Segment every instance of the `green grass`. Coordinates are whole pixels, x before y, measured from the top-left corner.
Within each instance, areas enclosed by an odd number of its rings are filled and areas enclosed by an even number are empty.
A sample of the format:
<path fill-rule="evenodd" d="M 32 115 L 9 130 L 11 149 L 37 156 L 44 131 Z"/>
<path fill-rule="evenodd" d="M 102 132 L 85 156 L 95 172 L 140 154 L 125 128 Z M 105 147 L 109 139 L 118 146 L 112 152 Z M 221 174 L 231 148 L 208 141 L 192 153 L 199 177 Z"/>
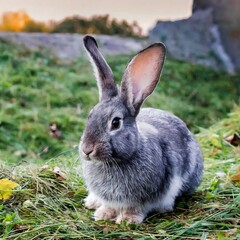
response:
<path fill-rule="evenodd" d="M 240 189 L 239 183 L 234 185 L 230 179 L 240 161 L 240 152 L 239 147 L 234 147 L 228 144 L 224 139 L 235 132 L 240 132 L 240 108 L 236 107 L 229 117 L 221 121 L 233 107 L 234 103 L 239 104 L 240 89 L 239 76 L 231 76 L 198 66 L 194 66 L 183 62 L 167 60 L 161 81 L 153 95 L 146 101 L 145 105 L 157 107 L 171 111 L 182 118 L 194 131 L 198 131 L 198 126 L 202 127 L 197 136 L 202 146 L 205 162 L 204 178 L 200 187 L 192 198 L 179 201 L 173 213 L 157 214 L 148 218 L 142 225 L 126 224 L 117 225 L 106 221 L 94 222 L 92 216 L 93 212 L 84 208 L 83 200 L 87 193 L 81 178 L 81 168 L 76 147 L 83 130 L 87 113 L 98 100 L 98 93 L 90 65 L 86 60 L 80 59 L 70 66 L 59 63 L 56 59 L 49 58 L 44 51 L 40 53 L 33 53 L 2 43 L 0 49 L 0 178 L 7 178 L 16 181 L 20 186 L 10 199 L 0 202 L 0 238 L 5 239 L 127 239 L 235 239 L 240 238 L 239 220 L 240 216 Z M 107 58 L 119 83 L 124 68 L 130 56 L 119 56 Z M 62 136 L 59 140 L 52 138 L 48 132 L 48 124 L 55 121 L 62 132 Z M 59 180 L 52 170 L 57 165 L 67 176 L 67 180 Z M 225 172 L 225 176 L 221 178 L 217 172 Z"/>
<path fill-rule="evenodd" d="M 88 61 L 81 59 L 70 65 L 63 65 L 56 60 L 46 57 L 47 53 L 42 52 L 32 53 L 22 49 L 2 43 L 0 49 L 0 159 L 10 162 L 28 161 L 32 162 L 41 159 L 48 159 L 70 149 L 77 144 L 84 126 L 87 113 L 98 102 L 98 92 L 91 67 Z M 240 104 L 240 91 L 239 76 L 230 76 L 207 69 L 182 62 L 167 60 L 163 72 L 161 81 L 153 95 L 147 99 L 145 105 L 165 109 L 174 113 L 185 121 L 193 131 L 197 131 L 198 126 L 206 127 L 215 121 L 223 117 L 231 110 L 234 103 Z M 126 64 L 130 57 L 126 56 L 108 58 L 116 79 L 119 84 Z M 62 132 L 62 138 L 58 140 L 51 138 L 48 133 L 48 127 L 51 122 L 56 122 Z M 48 151 L 42 151 L 48 146 Z"/>
<path fill-rule="evenodd" d="M 203 129 L 197 136 L 201 143 L 205 160 L 205 168 L 203 181 L 201 186 L 192 198 L 179 201 L 173 213 L 157 214 L 148 218 L 142 225 L 126 224 L 117 225 L 106 221 L 94 222 L 92 216 L 93 212 L 84 208 L 83 203 L 86 192 L 81 177 L 81 172 L 77 152 L 65 153 L 58 157 L 47 161 L 43 171 L 39 165 L 22 164 L 17 166 L 2 166 L 0 177 L 6 177 L 14 180 L 21 186 L 11 199 L 2 202 L 0 216 L 0 231 L 5 239 L 130 239 L 234 239 L 238 239 L 240 235 L 240 187 L 239 183 L 235 185 L 231 182 L 231 175 L 235 173 L 240 159 L 240 149 L 229 145 L 224 139 L 233 133 L 240 131 L 240 108 L 237 109 L 226 119 L 208 129 Z M 58 180 L 52 170 L 54 166 L 58 166 L 67 175 L 67 180 Z M 219 177 L 218 172 L 226 173 L 225 177 Z"/>

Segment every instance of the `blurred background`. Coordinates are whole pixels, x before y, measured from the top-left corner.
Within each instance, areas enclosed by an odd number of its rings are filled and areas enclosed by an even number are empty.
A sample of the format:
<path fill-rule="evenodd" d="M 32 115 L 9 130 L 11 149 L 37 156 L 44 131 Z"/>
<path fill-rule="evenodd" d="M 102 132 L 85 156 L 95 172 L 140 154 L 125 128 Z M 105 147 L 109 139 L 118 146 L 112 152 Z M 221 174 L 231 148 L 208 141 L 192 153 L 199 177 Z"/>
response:
<path fill-rule="evenodd" d="M 170 0 L 166 1 L 154 0 L 122 0 L 121 3 L 111 0 L 71 0 L 67 2 L 63 0 L 1 0 L 0 5 L 0 124 L 0 149 L 2 149 L 0 157 L 14 160 L 48 158 L 77 145 L 83 129 L 87 113 L 97 102 L 98 94 L 91 67 L 87 60 L 82 41 L 84 34 L 91 34 L 95 36 L 100 48 L 113 70 L 116 81 L 120 82 L 124 69 L 130 58 L 140 50 L 154 42 L 161 41 L 167 46 L 167 57 L 161 80 L 153 96 L 146 101 L 145 106 L 158 107 L 172 112 L 181 117 L 194 132 L 199 132 L 199 128 L 206 128 L 225 117 L 239 103 L 240 93 L 239 75 L 240 65 L 240 2 L 236 0 Z"/>
<path fill-rule="evenodd" d="M 5 32 L 20 32 L 63 33 L 94 34 L 115 35 L 127 37 L 142 38 L 150 39 L 150 41 L 163 41 L 167 45 L 169 55 L 175 58 L 205 65 L 220 70 L 224 70 L 229 73 L 233 73 L 240 68 L 240 8 L 239 1 L 233 0 L 228 1 L 206 0 L 185 0 L 179 1 L 175 0 L 163 1 L 151 0 L 147 2 L 143 0 L 137 2 L 133 0 L 128 1 L 124 0 L 120 4 L 116 4 L 116 1 L 106 0 L 102 1 L 92 0 L 88 1 L 82 0 L 70 0 L 67 5 L 64 0 L 43 1 L 33 0 L 9 0 L 11 1 L 0 1 L 0 31 Z M 28 46 L 29 42 L 24 44 Z"/>

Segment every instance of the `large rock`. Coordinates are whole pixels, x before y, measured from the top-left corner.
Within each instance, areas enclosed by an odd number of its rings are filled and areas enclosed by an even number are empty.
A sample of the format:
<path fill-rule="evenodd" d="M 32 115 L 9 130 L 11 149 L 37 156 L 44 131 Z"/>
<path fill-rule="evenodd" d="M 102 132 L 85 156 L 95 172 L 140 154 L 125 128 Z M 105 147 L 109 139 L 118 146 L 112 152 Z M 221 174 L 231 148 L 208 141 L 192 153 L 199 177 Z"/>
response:
<path fill-rule="evenodd" d="M 161 40 L 166 43 L 169 54 L 175 58 L 189 61 L 193 63 L 201 64 L 212 67 L 218 70 L 224 70 L 230 73 L 234 73 L 235 70 L 240 70 L 240 0 L 194 0 L 193 5 L 193 13 L 191 17 L 187 19 L 173 22 L 158 22 L 154 28 L 150 32 L 150 38 L 152 41 Z"/>
<path fill-rule="evenodd" d="M 236 69 L 240 69 L 240 0 L 194 0 L 193 5 L 193 13 L 194 13 L 200 10 L 208 9 L 212 9 L 212 15 L 214 24 L 218 25 L 223 45 L 226 51 L 229 55 L 232 60 L 233 64 L 235 65 Z"/>
<path fill-rule="evenodd" d="M 0 41 L 4 41 L 22 46 L 30 50 L 35 51 L 40 51 L 45 50 L 48 54 L 61 60 L 68 63 L 86 54 L 83 45 L 83 35 L 79 34 L 59 34 L 37 33 L 18 33 L 0 32 Z M 99 44 L 104 55 L 113 55 L 134 53 L 142 49 L 146 45 L 146 41 L 142 41 L 129 38 L 122 38 L 117 36 L 97 35 L 96 34 L 96 38 Z"/>
<path fill-rule="evenodd" d="M 189 19 L 181 20 L 173 22 L 169 21 L 165 22 L 158 22 L 156 26 L 150 31 L 150 38 L 152 42 L 161 41 L 165 43 L 167 48 L 167 54 L 171 57 L 176 58 L 182 60 L 186 60 L 192 63 L 201 64 L 219 70 L 223 67 L 219 60 L 215 56 L 213 52 L 212 43 L 213 42 L 212 37 L 211 31 L 209 30 L 213 25 L 212 16 L 211 11 L 207 10 L 208 11 L 200 11 L 195 14 Z"/>

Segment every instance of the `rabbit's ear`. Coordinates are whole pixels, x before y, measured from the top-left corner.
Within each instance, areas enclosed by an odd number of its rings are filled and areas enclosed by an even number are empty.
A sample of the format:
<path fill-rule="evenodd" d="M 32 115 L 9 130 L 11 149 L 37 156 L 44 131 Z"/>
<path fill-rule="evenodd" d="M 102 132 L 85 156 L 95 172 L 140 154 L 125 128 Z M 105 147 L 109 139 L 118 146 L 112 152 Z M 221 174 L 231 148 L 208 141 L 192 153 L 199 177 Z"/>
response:
<path fill-rule="evenodd" d="M 96 41 L 93 37 L 86 35 L 83 40 L 84 41 L 84 45 L 90 57 L 92 65 L 93 66 L 99 90 L 99 97 L 100 101 L 110 99 L 118 94 L 118 90 L 116 84 L 115 84 L 112 72 L 109 66 L 102 55 L 98 49 L 98 46 Z"/>
<path fill-rule="evenodd" d="M 123 100 L 126 104 L 130 110 L 132 114 L 136 116 L 138 113 L 141 105 L 146 98 L 152 93 L 156 86 L 159 80 L 165 57 L 165 46 L 161 43 L 156 43 L 138 53 L 128 64 L 124 73 L 123 78 L 121 85 L 121 96 Z"/>

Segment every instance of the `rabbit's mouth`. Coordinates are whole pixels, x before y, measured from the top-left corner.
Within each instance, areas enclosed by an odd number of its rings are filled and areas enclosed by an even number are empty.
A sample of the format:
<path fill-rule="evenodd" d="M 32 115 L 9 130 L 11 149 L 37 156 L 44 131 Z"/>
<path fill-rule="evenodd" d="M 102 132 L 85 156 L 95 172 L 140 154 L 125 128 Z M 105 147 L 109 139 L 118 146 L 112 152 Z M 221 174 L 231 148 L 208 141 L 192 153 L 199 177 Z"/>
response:
<path fill-rule="evenodd" d="M 104 161 L 102 157 L 101 156 L 97 156 L 95 152 L 93 152 L 89 154 L 83 153 L 85 152 L 80 149 L 80 155 L 82 160 L 91 161 L 97 161 L 101 162 L 99 161 Z"/>
<path fill-rule="evenodd" d="M 99 142 L 99 143 L 94 145 L 91 149 L 87 147 L 86 148 L 86 143 L 82 143 L 84 142 L 80 140 L 79 149 L 80 156 L 82 160 L 100 162 L 111 162 L 115 160 L 115 157 L 116 153 L 112 151 L 111 147 L 108 143 L 104 142 Z M 88 150 L 90 149 L 91 151 Z"/>
<path fill-rule="evenodd" d="M 90 161 L 91 159 L 89 155 L 86 155 L 82 150 L 80 154 L 80 155 L 83 160 Z"/>
<path fill-rule="evenodd" d="M 110 163 L 115 162 L 117 159 L 112 156 L 112 155 L 105 152 L 103 152 L 100 154 L 94 153 L 89 155 L 83 154 L 85 153 L 81 154 L 81 158 L 84 160 L 89 161 L 103 163 L 107 163 L 105 162 Z"/>

